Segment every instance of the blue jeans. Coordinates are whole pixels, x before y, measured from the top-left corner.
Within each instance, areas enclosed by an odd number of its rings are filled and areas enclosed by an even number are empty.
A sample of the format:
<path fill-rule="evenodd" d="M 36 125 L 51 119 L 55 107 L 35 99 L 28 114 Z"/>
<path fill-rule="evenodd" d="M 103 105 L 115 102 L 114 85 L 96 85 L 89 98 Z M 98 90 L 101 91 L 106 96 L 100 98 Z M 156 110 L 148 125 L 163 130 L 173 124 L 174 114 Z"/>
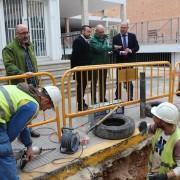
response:
<path fill-rule="evenodd" d="M 26 126 L 35 114 L 37 109 L 37 105 L 33 102 L 30 102 L 20 107 L 15 114 L 11 117 L 10 121 L 6 124 L 0 124 L 0 179 L 3 180 L 17 180 L 19 179 L 17 175 L 16 162 L 13 156 L 13 154 L 11 144 L 12 141 L 19 136 L 21 141 L 26 147 L 31 145 L 33 143 L 32 142 L 29 130 Z"/>

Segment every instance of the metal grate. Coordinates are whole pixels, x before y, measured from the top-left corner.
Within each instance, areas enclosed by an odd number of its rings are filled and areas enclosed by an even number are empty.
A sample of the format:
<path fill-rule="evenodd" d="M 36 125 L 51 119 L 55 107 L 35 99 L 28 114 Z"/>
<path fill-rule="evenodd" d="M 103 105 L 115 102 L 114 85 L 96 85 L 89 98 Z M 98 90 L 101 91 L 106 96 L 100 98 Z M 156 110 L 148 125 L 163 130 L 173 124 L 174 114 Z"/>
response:
<path fill-rule="evenodd" d="M 3 0 L 4 14 L 5 25 L 6 39 L 6 43 L 8 43 L 12 41 L 14 39 L 15 35 L 15 29 L 17 24 L 21 24 L 22 22 L 23 11 L 22 0 Z"/>
<path fill-rule="evenodd" d="M 17 25 L 18 24 L 25 23 L 26 20 L 28 23 L 29 28 L 30 32 L 30 36 L 32 43 L 33 43 L 36 56 L 47 56 L 46 45 L 45 23 L 44 12 L 44 2 L 39 1 L 35 0 L 28 0 L 27 3 L 23 3 L 25 2 L 21 0 L 3 0 L 5 22 L 6 42 L 7 44 L 13 40 L 15 36 L 15 29 Z"/>
<path fill-rule="evenodd" d="M 35 52 L 37 56 L 45 56 L 47 55 L 46 46 L 46 40 L 45 27 L 44 10 L 44 4 L 43 2 L 30 0 L 29 2 L 28 0 L 28 19 L 30 31 L 32 42 L 34 44 Z"/>

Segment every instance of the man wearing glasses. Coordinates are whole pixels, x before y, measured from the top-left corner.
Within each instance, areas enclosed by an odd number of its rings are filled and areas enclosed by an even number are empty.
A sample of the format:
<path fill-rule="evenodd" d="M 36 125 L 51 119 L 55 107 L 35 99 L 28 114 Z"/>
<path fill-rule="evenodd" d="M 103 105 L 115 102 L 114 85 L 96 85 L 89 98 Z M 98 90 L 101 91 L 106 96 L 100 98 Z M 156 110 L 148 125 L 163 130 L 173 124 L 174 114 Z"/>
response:
<path fill-rule="evenodd" d="M 129 26 L 128 22 L 122 22 L 121 25 L 120 29 L 120 33 L 114 36 L 113 39 L 113 44 L 114 56 L 117 64 L 118 63 L 130 63 L 135 61 L 135 55 L 136 53 L 139 49 L 139 45 L 135 34 L 128 32 Z M 127 82 L 129 83 L 125 82 L 124 85 L 128 92 L 128 101 L 133 100 L 133 85 L 132 81 Z M 118 86 L 118 77 L 117 80 L 117 85 L 116 94 L 115 92 L 116 99 L 121 99 L 121 84 L 120 82 Z"/>
<path fill-rule="evenodd" d="M 16 27 L 16 34 L 15 39 L 6 46 L 2 51 L 3 60 L 6 71 L 7 76 L 25 74 L 29 75 L 30 78 L 27 79 L 27 84 L 31 84 L 35 87 L 38 86 L 38 80 L 36 77 L 32 77 L 32 73 L 36 72 L 38 71 L 37 66 L 37 62 L 36 57 L 34 53 L 33 46 L 29 39 L 29 33 L 28 26 L 24 24 L 18 24 Z M 35 131 L 31 131 L 31 136 L 34 137 L 38 137 L 41 135 Z M 20 82 L 22 80 L 13 80 L 12 79 L 11 84 L 16 84 Z"/>

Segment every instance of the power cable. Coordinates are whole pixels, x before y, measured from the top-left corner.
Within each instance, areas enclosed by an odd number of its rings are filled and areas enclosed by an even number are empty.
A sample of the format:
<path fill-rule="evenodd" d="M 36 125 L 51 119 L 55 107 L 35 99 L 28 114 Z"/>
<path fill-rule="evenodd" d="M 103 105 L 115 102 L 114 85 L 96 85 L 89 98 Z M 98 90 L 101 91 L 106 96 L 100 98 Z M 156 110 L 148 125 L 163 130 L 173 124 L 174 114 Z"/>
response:
<path fill-rule="evenodd" d="M 57 164 L 55 165 L 59 164 L 63 164 L 65 163 L 74 162 L 76 160 L 80 160 L 84 150 L 83 145 L 81 145 L 81 152 L 79 156 L 74 158 L 70 157 L 58 158 L 57 158 L 50 162 L 53 164 Z M 72 160 L 61 162 L 55 162 L 63 159 L 65 160 L 66 159 L 72 159 Z"/>
<path fill-rule="evenodd" d="M 40 133 L 41 136 L 50 136 L 48 135 L 52 134 L 52 132 L 56 132 L 54 128 L 48 127 L 39 127 L 33 130 L 32 131 L 32 132 L 43 129 L 45 130 L 46 129 L 51 130 L 53 131 L 50 133 Z"/>

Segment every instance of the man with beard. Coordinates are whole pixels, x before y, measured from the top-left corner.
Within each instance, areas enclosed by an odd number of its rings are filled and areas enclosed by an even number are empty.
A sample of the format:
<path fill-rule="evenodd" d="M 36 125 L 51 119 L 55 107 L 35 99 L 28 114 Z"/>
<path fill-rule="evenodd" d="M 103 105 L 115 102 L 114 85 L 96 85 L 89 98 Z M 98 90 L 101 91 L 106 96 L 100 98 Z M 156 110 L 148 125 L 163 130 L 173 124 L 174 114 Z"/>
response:
<path fill-rule="evenodd" d="M 85 25 L 81 27 L 81 34 L 74 40 L 72 48 L 71 63 L 71 68 L 78 66 L 83 66 L 88 65 L 90 64 L 90 60 L 89 51 L 90 51 L 89 40 L 91 33 L 91 27 L 87 25 Z M 87 84 L 87 79 L 90 79 L 87 77 L 88 73 L 84 71 L 82 73 L 80 72 L 75 73 L 74 78 L 76 79 L 77 85 L 77 97 L 78 107 L 78 111 L 86 110 L 88 107 L 89 106 L 85 103 L 84 96 L 85 91 Z"/>
<path fill-rule="evenodd" d="M 152 150 L 149 159 L 149 163 L 147 179 L 152 180 L 160 180 L 179 179 L 180 175 L 180 130 L 177 124 L 180 119 L 179 111 L 177 107 L 171 103 L 165 102 L 157 106 L 152 108 L 150 112 L 154 115 L 153 116 L 154 123 L 149 125 L 144 121 L 139 124 L 139 131 L 143 134 L 147 132 L 155 135 L 152 138 Z"/>

